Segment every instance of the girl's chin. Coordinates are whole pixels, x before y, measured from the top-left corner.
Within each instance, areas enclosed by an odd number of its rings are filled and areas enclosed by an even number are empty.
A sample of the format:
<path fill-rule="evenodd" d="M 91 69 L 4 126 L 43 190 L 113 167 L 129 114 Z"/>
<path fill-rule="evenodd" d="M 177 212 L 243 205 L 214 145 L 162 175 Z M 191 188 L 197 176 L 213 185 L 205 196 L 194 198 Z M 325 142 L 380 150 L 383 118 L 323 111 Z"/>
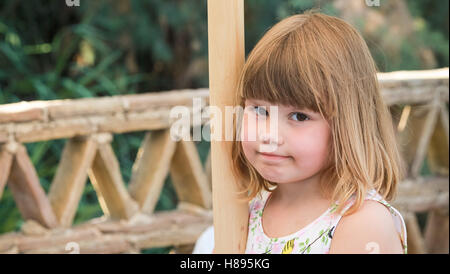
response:
<path fill-rule="evenodd" d="M 279 184 L 288 184 L 294 182 L 298 182 L 299 180 L 297 177 L 295 178 L 287 176 L 286 175 L 288 171 L 279 169 L 278 170 L 267 168 L 263 168 L 261 169 L 257 169 L 258 173 L 265 179 L 271 182 Z"/>
<path fill-rule="evenodd" d="M 267 180 L 276 183 L 283 183 L 285 182 L 283 174 L 282 174 L 278 172 L 263 171 L 259 172 L 262 177 Z"/>

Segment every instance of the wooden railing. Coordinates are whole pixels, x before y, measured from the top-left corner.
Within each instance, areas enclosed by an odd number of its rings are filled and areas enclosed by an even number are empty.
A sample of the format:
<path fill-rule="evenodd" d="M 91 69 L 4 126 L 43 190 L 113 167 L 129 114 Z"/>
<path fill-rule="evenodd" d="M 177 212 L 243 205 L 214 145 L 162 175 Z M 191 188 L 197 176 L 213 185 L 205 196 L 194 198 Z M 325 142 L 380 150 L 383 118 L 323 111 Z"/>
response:
<path fill-rule="evenodd" d="M 196 89 L 87 99 L 23 102 L 0 106 L 0 200 L 6 183 L 25 221 L 19 232 L 11 232 L 0 235 L 0 253 L 67 253 L 71 251 L 85 253 L 138 253 L 142 249 L 167 246 L 177 246 L 177 252 L 189 252 L 197 238 L 205 228 L 212 224 L 210 168 L 209 156 L 204 169 L 193 141 L 173 141 L 170 136 L 170 127 L 174 120 L 170 118 L 170 110 L 177 105 L 189 107 L 192 116 L 196 111 L 202 112 L 209 103 L 209 89 Z M 408 231 L 408 253 L 448 252 L 448 68 L 438 70 L 385 73 L 380 73 L 379 78 L 383 95 L 392 112 L 402 153 L 409 168 L 407 179 L 400 184 L 398 197 L 393 203 L 404 215 Z M 47 195 L 44 191 L 23 143 L 62 139 L 67 139 L 59 164 Z M 123 182 L 118 162 L 111 146 L 112 137 L 117 134 L 137 131 L 147 132 L 139 150 L 128 186 Z M 76 226 L 72 225 L 88 176 L 94 187 L 104 216 Z M 179 200 L 178 209 L 170 211 L 154 211 L 165 180 L 169 172 Z M 421 233 L 415 213 L 429 212 L 425 232 Z M 426 156 L 433 176 L 421 177 L 420 172 Z M 193 108 L 193 98 L 199 98 L 203 101 L 200 109 Z M 207 121 L 203 116 L 201 125 Z"/>

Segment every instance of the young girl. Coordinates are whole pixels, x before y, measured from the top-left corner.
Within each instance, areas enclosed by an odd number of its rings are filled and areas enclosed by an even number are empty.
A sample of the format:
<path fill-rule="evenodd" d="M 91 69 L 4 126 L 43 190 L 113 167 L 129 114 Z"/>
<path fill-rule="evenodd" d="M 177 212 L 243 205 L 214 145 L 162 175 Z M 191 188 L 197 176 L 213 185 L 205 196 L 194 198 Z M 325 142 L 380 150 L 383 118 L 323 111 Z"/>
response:
<path fill-rule="evenodd" d="M 381 97 L 376 74 L 377 70 L 366 43 L 361 36 L 352 26 L 340 19 L 311 11 L 282 20 L 270 29 L 257 44 L 248 57 L 239 82 L 237 103 L 245 109 L 237 122 L 236 140 L 233 144 L 233 170 L 240 182 L 249 204 L 249 225 L 246 253 L 407 253 L 406 228 L 401 214 L 387 202 L 394 198 L 397 186 L 403 173 L 390 114 Z M 276 117 L 277 133 L 266 132 L 272 115 Z M 264 145 L 273 147 L 272 151 L 264 150 Z M 277 113 L 273 113 L 271 106 L 277 106 Z M 249 140 L 252 133 L 256 136 L 256 140 Z"/>

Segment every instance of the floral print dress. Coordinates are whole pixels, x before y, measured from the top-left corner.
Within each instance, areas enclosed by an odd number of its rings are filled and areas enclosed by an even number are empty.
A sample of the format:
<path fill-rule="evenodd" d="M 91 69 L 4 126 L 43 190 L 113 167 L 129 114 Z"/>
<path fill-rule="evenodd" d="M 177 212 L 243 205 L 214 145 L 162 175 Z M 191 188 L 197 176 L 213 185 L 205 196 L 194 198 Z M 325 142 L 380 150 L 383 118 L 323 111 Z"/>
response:
<path fill-rule="evenodd" d="M 252 200 L 249 205 L 249 227 L 246 249 L 245 253 L 260 254 L 329 254 L 333 234 L 338 223 L 342 216 L 334 211 L 338 208 L 336 202 L 320 216 L 308 225 L 296 232 L 282 237 L 275 238 L 271 238 L 266 235 L 262 227 L 262 212 L 271 193 L 264 190 Z M 366 195 L 365 200 L 371 199 L 379 202 L 385 205 L 389 210 L 393 218 L 396 229 L 402 242 L 404 254 L 407 254 L 407 239 L 405 223 L 400 213 L 383 199 L 373 188 Z M 356 197 L 352 196 L 343 209 L 343 214 L 353 203 Z M 372 250 L 368 244 L 368 251 Z"/>

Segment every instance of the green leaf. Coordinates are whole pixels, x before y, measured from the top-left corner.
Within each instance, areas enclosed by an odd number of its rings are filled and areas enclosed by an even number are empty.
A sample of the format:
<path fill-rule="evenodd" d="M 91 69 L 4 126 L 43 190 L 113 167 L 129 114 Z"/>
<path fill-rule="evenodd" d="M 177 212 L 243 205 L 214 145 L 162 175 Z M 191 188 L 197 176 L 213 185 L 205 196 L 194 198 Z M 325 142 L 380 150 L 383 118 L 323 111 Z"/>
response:
<path fill-rule="evenodd" d="M 101 63 L 88 73 L 80 79 L 79 83 L 82 85 L 86 85 L 88 84 L 95 79 L 99 77 L 100 77 L 101 72 L 102 73 L 116 61 L 117 61 L 120 56 L 121 56 L 121 52 L 117 50 L 111 54 L 101 61 Z"/>
<path fill-rule="evenodd" d="M 63 86 L 69 90 L 75 93 L 81 97 L 93 97 L 94 95 L 91 91 L 82 85 L 71 80 L 72 79 L 66 78 L 62 81 Z"/>

